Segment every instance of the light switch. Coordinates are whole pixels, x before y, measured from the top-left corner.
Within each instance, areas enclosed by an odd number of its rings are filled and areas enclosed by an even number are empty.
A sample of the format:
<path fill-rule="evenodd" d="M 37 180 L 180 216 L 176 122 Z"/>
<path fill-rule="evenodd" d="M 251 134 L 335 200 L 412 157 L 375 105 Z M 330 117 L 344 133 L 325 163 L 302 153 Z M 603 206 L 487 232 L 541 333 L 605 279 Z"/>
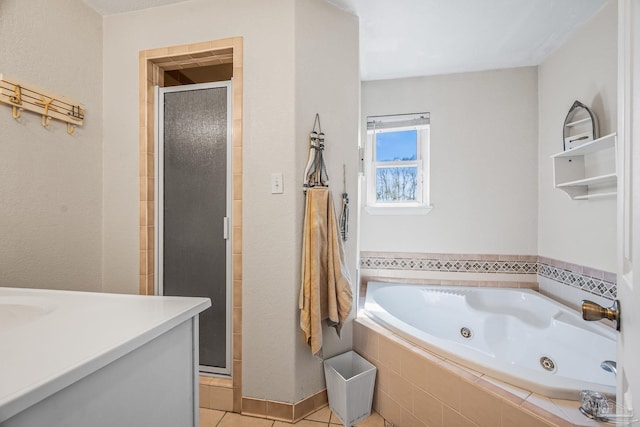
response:
<path fill-rule="evenodd" d="M 274 172 L 271 176 L 271 193 L 274 194 L 281 194 L 284 192 L 283 185 L 283 173 L 281 172 Z"/>

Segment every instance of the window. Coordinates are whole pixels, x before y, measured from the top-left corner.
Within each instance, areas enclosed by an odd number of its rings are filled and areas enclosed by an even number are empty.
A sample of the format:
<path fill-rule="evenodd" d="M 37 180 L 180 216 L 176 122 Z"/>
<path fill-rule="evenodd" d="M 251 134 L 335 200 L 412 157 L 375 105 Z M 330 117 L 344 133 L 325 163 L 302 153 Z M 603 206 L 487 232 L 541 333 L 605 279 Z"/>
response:
<path fill-rule="evenodd" d="M 429 113 L 420 113 L 388 116 L 373 116 L 367 118 L 367 210 L 371 213 L 425 213 L 430 210 L 429 191 Z"/>

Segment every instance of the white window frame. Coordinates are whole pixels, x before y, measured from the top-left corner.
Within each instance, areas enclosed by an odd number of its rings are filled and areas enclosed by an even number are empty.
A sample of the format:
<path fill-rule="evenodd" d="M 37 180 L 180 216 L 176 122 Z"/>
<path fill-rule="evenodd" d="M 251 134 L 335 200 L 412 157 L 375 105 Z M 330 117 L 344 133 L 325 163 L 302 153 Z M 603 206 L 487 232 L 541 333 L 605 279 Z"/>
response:
<path fill-rule="evenodd" d="M 428 112 L 418 114 L 368 117 L 366 151 L 367 155 L 365 164 L 366 174 L 366 201 L 365 210 L 371 214 L 427 214 L 432 208 L 430 197 L 430 126 Z M 392 202 L 376 200 L 376 167 L 417 167 L 417 192 L 415 201 Z M 407 131 L 408 130 L 417 130 L 417 159 L 409 161 L 375 162 L 376 136 L 381 133 Z M 410 124 L 414 121 L 420 124 Z"/>

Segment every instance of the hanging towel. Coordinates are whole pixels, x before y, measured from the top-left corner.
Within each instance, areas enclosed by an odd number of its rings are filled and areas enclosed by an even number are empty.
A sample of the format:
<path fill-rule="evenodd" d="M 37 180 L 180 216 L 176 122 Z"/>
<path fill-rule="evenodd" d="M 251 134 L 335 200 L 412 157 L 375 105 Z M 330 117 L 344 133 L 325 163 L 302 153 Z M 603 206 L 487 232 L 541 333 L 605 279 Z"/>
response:
<path fill-rule="evenodd" d="M 339 234 L 331 192 L 328 188 L 315 187 L 307 190 L 303 238 L 302 271 L 302 281 L 299 300 L 300 324 L 313 355 L 319 355 L 323 345 L 322 330 L 322 321 L 326 319 L 329 326 L 334 326 L 339 337 L 341 327 L 351 311 L 352 299 L 351 280 L 345 263 L 343 246 Z"/>

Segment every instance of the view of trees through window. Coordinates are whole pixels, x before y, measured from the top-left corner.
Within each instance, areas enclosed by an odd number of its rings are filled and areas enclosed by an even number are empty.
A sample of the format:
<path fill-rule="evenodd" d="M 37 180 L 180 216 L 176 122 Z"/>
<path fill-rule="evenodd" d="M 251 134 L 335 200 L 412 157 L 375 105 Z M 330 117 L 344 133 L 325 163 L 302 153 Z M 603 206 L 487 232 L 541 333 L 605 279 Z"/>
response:
<path fill-rule="evenodd" d="M 375 160 L 376 182 L 376 201 L 391 202 L 416 201 L 418 186 L 418 168 L 416 164 L 418 149 L 418 138 L 416 129 L 407 130 L 389 131 L 377 133 L 375 138 L 376 150 Z"/>
<path fill-rule="evenodd" d="M 416 200 L 417 184 L 417 167 L 385 167 L 376 169 L 376 199 L 379 201 L 412 201 Z M 402 159 L 405 160 L 416 160 L 415 159 Z"/>

